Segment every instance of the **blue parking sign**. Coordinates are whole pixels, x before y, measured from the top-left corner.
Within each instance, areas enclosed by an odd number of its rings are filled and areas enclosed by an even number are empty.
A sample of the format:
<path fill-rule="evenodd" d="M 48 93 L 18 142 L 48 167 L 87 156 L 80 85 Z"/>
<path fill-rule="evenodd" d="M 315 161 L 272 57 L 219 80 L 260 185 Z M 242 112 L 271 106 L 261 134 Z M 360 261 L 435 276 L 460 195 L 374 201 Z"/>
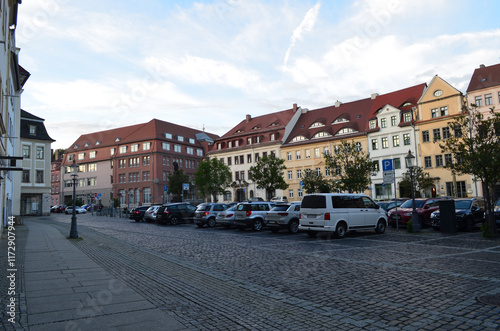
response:
<path fill-rule="evenodd" d="M 384 159 L 386 160 L 382 160 L 382 165 L 383 171 L 389 171 L 393 170 L 393 168 L 392 159 Z"/>

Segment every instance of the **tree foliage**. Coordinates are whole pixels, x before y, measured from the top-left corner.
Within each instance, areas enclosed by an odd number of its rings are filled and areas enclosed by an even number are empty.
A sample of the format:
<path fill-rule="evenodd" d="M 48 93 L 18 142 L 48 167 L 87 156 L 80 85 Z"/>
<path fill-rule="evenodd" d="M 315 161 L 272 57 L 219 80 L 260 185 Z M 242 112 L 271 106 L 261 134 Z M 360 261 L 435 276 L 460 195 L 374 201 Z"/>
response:
<path fill-rule="evenodd" d="M 330 192 L 330 185 L 327 179 L 322 176 L 323 175 L 318 173 L 307 168 L 305 176 L 303 179 L 303 188 L 305 192 L 309 194 L 314 193 L 326 193 Z"/>
<path fill-rule="evenodd" d="M 260 159 L 256 164 L 257 165 L 251 167 L 250 170 L 252 174 L 252 180 L 256 183 L 258 188 L 266 190 L 266 199 L 270 201 L 271 196 L 276 189 L 286 189 L 288 186 L 284 179 L 284 171 L 286 168 L 284 165 L 285 160 L 278 158 L 273 154 Z"/>
<path fill-rule="evenodd" d="M 171 173 L 168 176 L 168 193 L 173 195 L 179 199 L 183 196 L 183 184 L 185 183 L 189 183 L 189 176 L 182 171 L 184 170 L 178 170 Z"/>
<path fill-rule="evenodd" d="M 331 169 L 334 179 L 332 182 L 332 189 L 351 193 L 356 192 L 364 192 L 370 185 L 370 174 L 376 171 L 376 161 L 371 161 L 368 153 L 363 152 L 361 146 L 357 146 L 355 142 L 341 141 L 341 145 L 337 147 L 333 155 L 325 154 L 325 159 L 326 165 Z"/>
<path fill-rule="evenodd" d="M 500 113 L 494 111 L 493 107 L 487 116 L 477 110 L 474 104 L 471 108 L 463 107 L 462 114 L 447 124 L 453 134 L 450 138 L 439 143 L 442 153 L 451 153 L 454 157 L 454 162 L 444 166 L 459 175 L 468 174 L 475 176 L 475 181 L 481 181 L 485 188 L 485 194 L 486 206 L 488 211 L 488 228 L 490 237 L 497 234 L 493 212 L 493 194 L 496 183 L 500 182 Z"/>
<path fill-rule="evenodd" d="M 413 171 L 414 171 L 413 176 L 414 183 L 415 197 L 421 197 L 421 192 L 428 188 L 432 186 L 434 182 L 432 178 L 430 178 L 428 172 L 424 172 L 422 167 L 415 167 Z M 403 174 L 402 179 L 399 184 L 402 195 L 403 193 L 407 197 L 411 197 L 411 181 L 410 170 L 409 170 Z"/>
<path fill-rule="evenodd" d="M 197 188 L 203 196 L 213 197 L 213 201 L 217 201 L 217 195 L 224 194 L 225 188 L 229 186 L 231 181 L 231 173 L 229 167 L 215 157 L 211 159 L 202 161 L 199 165 L 197 170 L 194 175 L 194 181 Z"/>

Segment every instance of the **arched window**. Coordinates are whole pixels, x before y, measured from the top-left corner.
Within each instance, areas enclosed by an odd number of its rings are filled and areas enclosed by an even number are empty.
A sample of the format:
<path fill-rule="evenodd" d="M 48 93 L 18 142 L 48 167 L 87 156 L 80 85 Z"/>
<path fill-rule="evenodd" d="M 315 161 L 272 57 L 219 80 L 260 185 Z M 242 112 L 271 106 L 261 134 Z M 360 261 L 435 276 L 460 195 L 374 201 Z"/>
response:
<path fill-rule="evenodd" d="M 307 140 L 306 137 L 302 136 L 298 136 L 294 137 L 291 141 L 291 142 L 295 142 Z"/>
<path fill-rule="evenodd" d="M 321 127 L 325 126 L 325 124 L 321 122 L 317 121 L 319 122 L 315 122 L 309 126 L 309 129 L 314 128 Z"/>
<path fill-rule="evenodd" d="M 357 132 L 357 131 L 353 130 L 355 129 L 349 128 L 344 128 L 340 130 L 337 133 L 337 135 L 341 135 L 346 134 Z"/>
<path fill-rule="evenodd" d="M 322 132 L 318 132 L 311 138 L 314 139 L 326 137 L 331 137 L 331 134 L 327 132 L 321 131 Z"/>

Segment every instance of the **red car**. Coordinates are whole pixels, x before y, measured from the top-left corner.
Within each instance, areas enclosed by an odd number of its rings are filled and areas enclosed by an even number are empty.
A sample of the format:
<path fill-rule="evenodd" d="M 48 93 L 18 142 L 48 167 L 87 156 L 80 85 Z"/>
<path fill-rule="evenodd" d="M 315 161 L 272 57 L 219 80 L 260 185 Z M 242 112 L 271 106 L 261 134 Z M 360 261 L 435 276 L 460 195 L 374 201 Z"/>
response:
<path fill-rule="evenodd" d="M 421 228 L 431 225 L 431 221 L 430 216 L 434 211 L 439 210 L 439 202 L 443 198 L 419 198 L 415 200 L 415 204 L 416 210 L 418 214 L 419 223 Z M 413 203 L 411 199 L 405 202 L 400 206 L 396 209 L 391 209 L 388 214 L 388 221 L 390 226 L 396 227 L 396 220 L 400 224 L 405 225 L 412 219 Z"/>

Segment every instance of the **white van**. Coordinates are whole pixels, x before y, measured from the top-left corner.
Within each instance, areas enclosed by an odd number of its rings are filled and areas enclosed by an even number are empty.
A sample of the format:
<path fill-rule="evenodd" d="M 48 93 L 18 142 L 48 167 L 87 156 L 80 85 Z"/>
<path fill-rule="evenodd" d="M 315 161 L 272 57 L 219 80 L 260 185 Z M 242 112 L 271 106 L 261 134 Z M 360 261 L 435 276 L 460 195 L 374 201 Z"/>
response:
<path fill-rule="evenodd" d="M 359 230 L 374 230 L 379 234 L 384 233 L 387 225 L 387 217 L 384 210 L 377 205 L 371 198 L 363 194 L 322 193 L 320 194 L 310 194 L 303 197 L 301 207 L 299 231 L 306 231 L 310 237 L 316 236 L 318 232 L 325 232 L 334 233 L 338 238 L 343 238 L 348 231 Z"/>

